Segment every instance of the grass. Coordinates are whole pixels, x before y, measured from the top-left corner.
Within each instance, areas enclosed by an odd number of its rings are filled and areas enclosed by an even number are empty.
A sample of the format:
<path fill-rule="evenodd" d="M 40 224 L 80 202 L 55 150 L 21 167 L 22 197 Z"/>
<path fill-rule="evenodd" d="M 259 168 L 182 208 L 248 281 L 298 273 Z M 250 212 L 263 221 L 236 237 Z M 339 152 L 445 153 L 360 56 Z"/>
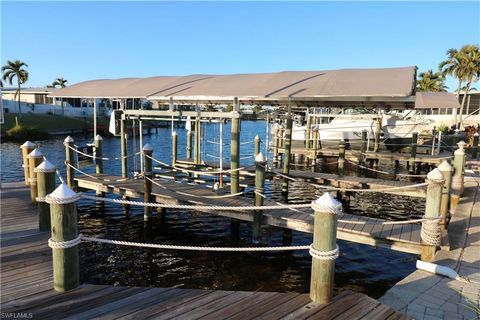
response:
<path fill-rule="evenodd" d="M 22 114 L 22 118 L 18 117 L 18 114 L 11 114 L 5 113 L 5 121 L 3 125 L 1 125 L 1 131 L 4 132 L 16 126 L 15 116 L 17 116 L 19 124 L 23 127 L 28 130 L 40 131 L 44 132 L 62 130 L 69 130 L 82 129 L 87 125 L 84 119 L 65 117 L 64 116 L 40 114 Z M 87 124 L 91 124 L 88 121 Z"/>

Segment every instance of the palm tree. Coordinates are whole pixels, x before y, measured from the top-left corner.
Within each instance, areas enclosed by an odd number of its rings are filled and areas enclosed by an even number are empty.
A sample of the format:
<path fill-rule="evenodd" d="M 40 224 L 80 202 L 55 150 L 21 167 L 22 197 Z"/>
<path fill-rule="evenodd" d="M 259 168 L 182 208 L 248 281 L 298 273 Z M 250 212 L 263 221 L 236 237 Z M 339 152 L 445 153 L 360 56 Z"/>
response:
<path fill-rule="evenodd" d="M 444 82 L 445 78 L 438 72 L 434 73 L 432 69 L 430 69 L 425 72 L 419 73 L 419 78 L 417 82 L 417 91 L 440 92 L 445 92 L 447 88 Z"/>
<path fill-rule="evenodd" d="M 63 78 L 57 78 L 52 84 L 52 86 L 54 89 L 57 85 L 61 87 L 62 88 L 66 87 L 66 83 L 69 82 Z"/>
<path fill-rule="evenodd" d="M 470 90 L 472 83 L 477 81 L 480 77 L 480 49 L 478 45 L 468 45 L 463 47 L 460 51 L 461 71 L 466 82 L 466 88 L 462 99 L 460 111 L 460 121 L 459 126 L 463 126 L 462 116 L 466 98 Z"/>
<path fill-rule="evenodd" d="M 8 80 L 9 84 L 13 86 L 13 78 L 17 78 L 17 90 L 16 94 L 18 94 L 18 106 L 19 112 L 21 115 L 20 89 L 22 84 L 28 81 L 29 73 L 25 68 L 29 66 L 25 63 L 19 60 L 12 61 L 8 60 L 6 65 L 2 67 L 3 76 L 3 80 Z"/>

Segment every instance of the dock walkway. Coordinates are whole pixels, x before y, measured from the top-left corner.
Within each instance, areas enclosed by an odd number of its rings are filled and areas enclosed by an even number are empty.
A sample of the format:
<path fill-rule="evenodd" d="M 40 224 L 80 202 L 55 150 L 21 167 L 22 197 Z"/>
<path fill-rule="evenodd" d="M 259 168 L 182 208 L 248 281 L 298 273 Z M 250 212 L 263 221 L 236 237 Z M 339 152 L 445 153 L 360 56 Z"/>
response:
<path fill-rule="evenodd" d="M 348 214 L 342 214 L 337 218 L 344 221 L 356 221 L 357 223 L 338 222 L 337 238 L 369 245 L 388 248 L 399 251 L 417 254 L 421 253 L 420 224 L 381 225 L 384 220 L 374 218 Z M 157 180 L 163 187 L 153 185 L 152 194 L 158 202 L 178 204 L 190 204 L 224 206 L 253 206 L 253 200 L 242 196 L 226 198 L 207 198 L 216 194 L 203 185 L 169 180 Z M 111 182 L 122 178 L 117 176 L 95 175 L 99 179 L 88 177 L 76 177 L 75 180 L 80 188 L 128 196 L 143 199 L 143 179 L 133 179 L 125 181 Z M 303 209 L 265 210 L 263 217 L 263 224 L 278 227 L 309 233 L 313 233 L 313 211 L 309 208 Z M 231 211 L 207 210 L 207 212 L 244 221 L 253 221 L 253 211 Z M 275 201 L 266 199 L 265 205 L 278 205 Z"/>
<path fill-rule="evenodd" d="M 187 289 L 128 287 L 84 284 L 68 293 L 59 293 L 52 290 L 53 284 L 51 249 L 46 245 L 50 232 L 39 232 L 36 208 L 30 202 L 28 189 L 21 183 L 3 184 L 0 194 L 2 203 L 0 236 L 1 240 L 1 271 L 0 275 L 1 305 L 2 318 L 65 319 L 199 319 L 325 319 L 407 319 L 404 315 L 360 293 L 345 292 L 336 297 L 330 304 L 321 305 L 311 302 L 308 294 L 264 292 L 242 292 Z"/>
<path fill-rule="evenodd" d="M 438 251 L 433 262 L 454 269 L 459 275 L 470 279 L 469 283 L 454 280 L 418 270 L 399 282 L 382 297 L 380 301 L 419 320 L 426 319 L 463 319 L 467 320 L 480 319 L 480 190 L 479 186 L 480 180 L 478 176 L 465 177 L 465 192 L 456 209 L 448 228 L 449 240 L 451 251 Z"/>

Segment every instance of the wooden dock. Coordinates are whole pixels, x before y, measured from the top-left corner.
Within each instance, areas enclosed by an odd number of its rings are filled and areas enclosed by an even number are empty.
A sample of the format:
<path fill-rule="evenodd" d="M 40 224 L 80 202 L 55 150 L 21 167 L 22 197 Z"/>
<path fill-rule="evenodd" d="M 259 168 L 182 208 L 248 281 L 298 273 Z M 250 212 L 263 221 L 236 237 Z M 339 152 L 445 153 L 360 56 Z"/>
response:
<path fill-rule="evenodd" d="M 110 286 L 83 284 L 79 287 L 66 293 L 54 292 L 53 285 L 51 250 L 47 245 L 50 232 L 39 232 L 36 207 L 30 203 L 28 190 L 22 183 L 2 184 L 1 195 L 2 202 L 1 221 L 1 274 L 1 302 L 2 318 L 24 317 L 38 319 L 151 319 L 260 319 L 409 319 L 402 314 L 360 293 L 344 292 L 337 296 L 331 303 L 322 305 L 311 302 L 307 294 L 294 293 L 217 291 L 209 290 Z"/>
<path fill-rule="evenodd" d="M 337 232 L 338 239 L 350 241 L 369 245 L 388 248 L 399 251 L 416 254 L 421 253 L 420 234 L 421 224 L 385 225 L 379 224 L 385 220 L 368 217 L 346 214 L 340 214 L 338 219 L 348 221 L 355 221 L 360 223 L 351 223 L 339 222 Z M 200 184 L 194 184 L 183 181 L 157 180 L 164 188 L 153 185 L 152 195 L 158 203 L 189 204 L 223 206 L 253 206 L 253 200 L 242 196 L 212 199 L 207 197 L 223 194 L 222 193 L 215 194 L 212 189 Z M 122 178 L 117 176 L 97 175 L 98 179 L 87 177 L 75 177 L 78 187 L 85 189 L 143 199 L 143 179 L 130 180 L 118 182 L 108 182 L 99 179 L 114 181 Z M 303 209 L 265 210 L 263 217 L 263 225 L 279 227 L 309 233 L 313 233 L 313 211 L 309 208 Z M 205 212 L 250 222 L 254 220 L 252 211 L 207 211 Z M 279 205 L 275 202 L 267 199 L 264 205 Z"/>

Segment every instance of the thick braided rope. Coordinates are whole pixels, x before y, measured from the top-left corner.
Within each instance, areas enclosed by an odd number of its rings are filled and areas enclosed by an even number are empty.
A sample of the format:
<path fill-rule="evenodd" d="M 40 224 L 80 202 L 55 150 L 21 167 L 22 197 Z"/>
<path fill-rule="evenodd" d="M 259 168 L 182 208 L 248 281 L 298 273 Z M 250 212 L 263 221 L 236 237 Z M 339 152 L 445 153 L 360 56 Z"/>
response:
<path fill-rule="evenodd" d="M 309 208 L 312 204 L 297 204 L 281 206 L 242 206 L 238 207 L 232 206 L 213 206 L 191 205 L 170 204 L 164 203 L 157 203 L 136 201 L 128 200 L 114 199 L 92 196 L 87 195 L 83 194 L 82 198 L 99 201 L 109 202 L 113 203 L 122 204 L 127 204 L 137 206 L 155 207 L 166 208 L 178 209 L 201 210 L 211 210 L 234 211 L 259 210 L 273 210 L 295 208 L 295 209 L 302 208 Z"/>
<path fill-rule="evenodd" d="M 348 163 L 352 164 L 360 168 L 365 169 L 370 171 L 379 173 L 387 175 L 394 175 L 396 174 L 385 171 L 378 170 L 367 167 L 356 163 L 347 159 L 345 159 Z"/>
<path fill-rule="evenodd" d="M 79 234 L 76 238 L 68 241 L 56 241 L 51 238 L 48 241 L 48 246 L 53 249 L 65 249 L 73 247 L 81 243 L 82 239 L 84 238 L 82 234 Z"/>
<path fill-rule="evenodd" d="M 367 224 L 382 225 L 394 225 L 407 224 L 411 224 L 423 222 L 428 219 L 414 219 L 410 220 L 394 221 L 356 221 L 339 219 L 337 221 L 340 223 L 352 224 L 369 225 Z"/>
<path fill-rule="evenodd" d="M 204 174 L 221 174 L 234 172 L 239 171 L 246 169 L 246 167 L 244 167 L 233 169 L 217 171 L 202 171 L 186 169 L 181 167 L 175 166 L 173 166 L 174 169 L 185 172 L 189 173 Z"/>
<path fill-rule="evenodd" d="M 87 173 L 79 169 L 67 162 L 65 162 L 65 164 L 79 173 L 90 178 L 95 179 L 100 181 L 111 182 L 118 182 L 127 181 L 128 179 L 129 178 L 111 179 L 106 179 L 95 176 Z"/>
<path fill-rule="evenodd" d="M 426 244 L 434 246 L 439 246 L 441 243 L 441 233 L 440 226 L 439 221 L 440 223 L 440 218 L 430 218 L 424 217 L 424 221 L 422 223 L 421 234 L 421 238 Z"/>
<path fill-rule="evenodd" d="M 304 213 L 303 212 L 297 209 L 292 208 L 288 208 L 288 206 L 279 202 L 275 201 L 274 202 L 278 205 L 284 207 L 286 209 L 300 213 Z M 260 196 L 261 197 L 265 199 L 267 199 L 267 197 L 263 194 L 263 190 L 261 190 L 255 189 L 254 192 L 255 194 Z"/>
<path fill-rule="evenodd" d="M 161 165 L 162 166 L 169 168 L 172 168 L 172 166 L 166 163 L 154 158 L 151 156 L 147 154 L 143 153 L 142 153 L 144 156 Z"/>
<path fill-rule="evenodd" d="M 88 154 L 81 151 L 77 149 L 79 147 L 77 146 L 73 147 L 66 143 L 64 143 L 65 146 L 79 154 L 94 159 L 107 161 L 112 160 L 120 160 L 120 159 L 132 157 L 140 154 L 142 152 L 139 152 L 125 156 L 115 157 L 109 157 L 111 158 L 105 157 L 99 157 Z"/>
<path fill-rule="evenodd" d="M 336 244 L 336 248 L 330 251 L 321 251 L 314 248 L 312 244 L 309 247 L 309 254 L 314 258 L 321 260 L 334 260 L 338 258 L 339 256 L 339 248 Z"/>
<path fill-rule="evenodd" d="M 61 175 L 59 170 L 57 168 L 56 170 L 56 174 L 58 177 L 61 183 L 61 184 L 65 184 L 65 182 L 62 176 Z"/>
<path fill-rule="evenodd" d="M 238 144 L 242 145 L 249 144 L 256 142 L 254 140 L 250 140 L 248 141 L 241 142 Z"/>

